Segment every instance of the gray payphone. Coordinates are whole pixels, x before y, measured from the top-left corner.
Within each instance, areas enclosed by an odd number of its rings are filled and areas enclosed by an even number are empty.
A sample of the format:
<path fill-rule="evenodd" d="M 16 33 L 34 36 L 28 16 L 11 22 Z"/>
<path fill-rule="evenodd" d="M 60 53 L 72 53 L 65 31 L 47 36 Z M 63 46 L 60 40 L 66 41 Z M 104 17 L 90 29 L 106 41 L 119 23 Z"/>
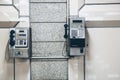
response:
<path fill-rule="evenodd" d="M 10 57 L 13 58 L 28 58 L 29 56 L 29 28 L 10 28 L 10 36 L 9 45 L 9 49 Z"/>
<path fill-rule="evenodd" d="M 68 53 L 69 51 L 69 56 L 76 56 L 85 55 L 86 40 L 86 33 L 85 22 L 85 18 L 75 16 L 71 16 L 69 19 L 69 24 L 68 25 L 64 25 L 65 27 L 65 33 L 64 38 L 66 38 L 68 43 L 67 47 Z"/>

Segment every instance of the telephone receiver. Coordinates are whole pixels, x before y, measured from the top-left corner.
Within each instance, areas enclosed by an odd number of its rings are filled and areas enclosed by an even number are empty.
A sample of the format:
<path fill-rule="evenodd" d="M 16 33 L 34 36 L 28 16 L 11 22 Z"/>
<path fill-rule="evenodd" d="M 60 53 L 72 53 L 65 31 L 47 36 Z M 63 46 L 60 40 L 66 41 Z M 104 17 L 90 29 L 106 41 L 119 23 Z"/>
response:
<path fill-rule="evenodd" d="M 11 30 L 10 33 L 10 39 L 9 43 L 12 48 L 15 44 L 15 30 Z"/>

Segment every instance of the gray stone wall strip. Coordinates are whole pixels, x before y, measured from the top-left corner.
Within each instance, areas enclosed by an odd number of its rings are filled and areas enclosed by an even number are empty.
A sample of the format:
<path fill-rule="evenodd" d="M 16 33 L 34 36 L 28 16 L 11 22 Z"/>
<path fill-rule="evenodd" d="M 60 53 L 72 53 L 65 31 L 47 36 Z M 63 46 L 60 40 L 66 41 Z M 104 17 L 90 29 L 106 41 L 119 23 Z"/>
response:
<path fill-rule="evenodd" d="M 66 59 L 40 59 L 40 57 L 44 57 L 49 58 L 53 57 L 55 58 L 59 58 L 63 57 L 63 58 L 67 56 L 66 51 L 65 43 L 65 39 L 63 38 L 64 32 L 64 25 L 67 21 L 67 0 L 30 0 L 30 20 L 32 31 L 32 56 L 35 57 L 39 57 L 39 59 L 35 58 L 33 58 L 31 64 L 32 76 L 32 80 L 68 80 L 68 60 Z"/>
<path fill-rule="evenodd" d="M 32 70 L 32 80 L 68 80 L 68 64 L 67 66 L 68 62 L 67 60 L 65 61 L 44 61 L 32 62 L 32 68 L 31 66 Z"/>
<path fill-rule="evenodd" d="M 35 57 L 56 57 L 57 58 L 62 57 L 66 57 L 67 56 L 66 52 L 66 48 L 65 45 L 66 47 L 65 42 L 45 42 L 39 43 L 41 42 L 35 42 L 37 43 L 32 43 L 32 56 Z"/>
<path fill-rule="evenodd" d="M 67 2 L 67 0 L 30 0 L 30 2 L 56 2 L 60 3 L 63 2 Z"/>
<path fill-rule="evenodd" d="M 34 3 L 32 3 L 30 5 L 31 7 L 30 12 L 31 16 L 30 20 L 32 21 L 30 22 L 66 22 L 67 16 L 67 9 L 66 11 L 67 4 L 65 3 L 49 3 L 51 4 L 47 3 L 42 4 L 44 3 L 36 3 L 38 4 Z"/>
<path fill-rule="evenodd" d="M 64 36 L 63 38 L 64 32 L 64 24 L 66 23 L 31 23 L 32 33 L 32 41 L 65 41 Z"/>

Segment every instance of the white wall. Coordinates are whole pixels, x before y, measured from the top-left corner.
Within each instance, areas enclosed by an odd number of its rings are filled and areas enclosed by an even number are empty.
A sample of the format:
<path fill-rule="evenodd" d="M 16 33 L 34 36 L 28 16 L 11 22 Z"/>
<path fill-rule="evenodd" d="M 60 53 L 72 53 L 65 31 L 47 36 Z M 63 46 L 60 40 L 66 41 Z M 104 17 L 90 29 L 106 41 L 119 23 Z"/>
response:
<path fill-rule="evenodd" d="M 79 15 L 79 8 L 83 6 L 84 2 L 84 0 L 69 0 L 70 2 L 70 15 Z"/>
<path fill-rule="evenodd" d="M 120 65 L 119 61 L 120 53 L 119 55 L 120 51 L 120 38 L 118 34 L 120 34 L 120 28 L 93 28 L 95 29 L 91 28 L 88 28 L 87 31 L 88 31 L 89 39 L 88 38 L 89 42 L 89 45 L 87 49 L 86 58 L 86 80 L 120 80 L 120 67 L 119 69 Z M 69 61 L 69 79 L 72 80 L 83 80 L 83 61 L 82 57 L 77 58 L 71 59 Z"/>
<path fill-rule="evenodd" d="M 120 38 L 118 34 L 120 34 L 120 28 L 95 28 L 93 29 L 91 28 L 86 29 L 88 30 L 89 42 L 88 51 L 86 61 L 87 59 L 86 64 L 86 79 L 89 80 L 120 80 L 120 68 L 119 70 L 120 65 L 119 61 L 120 53 L 119 55 L 120 51 Z"/>
<path fill-rule="evenodd" d="M 0 4 L 12 4 L 12 0 L 0 0 Z"/>
<path fill-rule="evenodd" d="M 7 60 L 9 59 L 7 57 L 8 54 L 7 53 L 8 53 L 8 46 L 7 46 L 8 44 L 9 35 L 8 34 L 9 34 L 9 29 L 0 29 L 0 80 L 12 80 L 13 79 L 13 64 L 11 64 L 12 62 L 10 61 L 8 62 Z M 7 46 L 7 47 L 6 46 Z"/>
<path fill-rule="evenodd" d="M 5 5 L 12 4 L 12 0 L 0 0 L 0 4 L 6 4 L 3 6 L 1 5 L 0 9 L 1 8 L 0 14 L 1 13 L 3 13 L 5 15 L 7 20 L 3 19 L 5 18 L 4 16 L 2 20 L 1 18 L 0 21 L 1 19 L 0 23 L 1 23 L 0 27 L 3 27 L 1 28 L 0 29 L 0 80 L 13 80 L 14 78 L 14 72 L 13 67 L 14 69 L 13 64 L 13 59 L 8 60 L 9 58 L 8 46 L 9 42 L 8 43 L 9 39 L 9 28 L 3 28 L 6 26 L 2 26 L 2 24 L 6 25 L 6 23 L 4 23 L 4 21 L 8 21 L 9 24 L 7 24 L 9 27 L 14 27 L 9 25 L 13 22 L 10 22 L 11 21 L 13 20 L 14 22 L 14 18 L 17 18 L 17 20 L 19 15 L 19 17 L 20 23 L 15 27 L 29 27 L 29 1 L 27 0 L 13 0 L 15 4 L 15 5 L 20 11 L 20 15 L 18 14 L 13 13 L 15 12 L 19 13 L 18 12 L 14 7 L 6 6 Z M 16 79 L 14 80 L 30 80 L 30 67 L 29 60 L 22 60 L 16 59 L 15 68 L 16 69 L 15 72 L 15 77 Z M 13 8 L 11 11 L 11 7 Z M 11 17 L 14 16 L 16 17 Z M 5 12 L 2 12 L 3 11 Z M 9 20 L 10 18 L 10 21 Z"/>
<path fill-rule="evenodd" d="M 119 70 L 120 65 L 119 60 L 120 54 L 120 36 L 119 38 L 120 30 L 120 10 L 119 8 L 120 4 L 117 2 L 120 2 L 119 0 L 86 0 L 86 3 L 98 3 L 96 4 L 103 3 L 118 3 L 118 4 L 98 5 L 85 5 L 79 12 L 79 17 L 85 17 L 86 19 L 86 23 L 88 38 L 89 38 L 88 41 L 89 43 L 87 48 L 86 59 L 86 80 L 120 80 L 120 68 Z M 82 57 L 78 57 L 80 58 L 73 58 L 69 60 L 69 79 L 72 80 L 83 80 L 83 61 Z M 79 9 L 77 7 L 73 7 L 72 7 L 73 12 L 70 13 L 75 14 L 76 14 L 74 10 L 74 8 L 76 9 L 75 10 Z M 74 4 L 70 6 L 74 6 L 78 4 Z"/>

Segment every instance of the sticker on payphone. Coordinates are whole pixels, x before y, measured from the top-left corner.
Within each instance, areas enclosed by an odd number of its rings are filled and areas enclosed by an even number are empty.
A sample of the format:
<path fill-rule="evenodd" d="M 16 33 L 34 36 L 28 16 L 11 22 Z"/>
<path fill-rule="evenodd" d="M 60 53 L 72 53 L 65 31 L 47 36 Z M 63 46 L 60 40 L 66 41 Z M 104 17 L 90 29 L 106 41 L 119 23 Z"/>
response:
<path fill-rule="evenodd" d="M 28 30 L 26 29 L 16 29 L 16 35 L 15 40 L 16 38 L 16 43 L 15 47 L 18 47 L 23 48 L 28 46 L 28 40 L 27 42 L 28 37 L 27 39 L 28 34 L 27 36 Z"/>

